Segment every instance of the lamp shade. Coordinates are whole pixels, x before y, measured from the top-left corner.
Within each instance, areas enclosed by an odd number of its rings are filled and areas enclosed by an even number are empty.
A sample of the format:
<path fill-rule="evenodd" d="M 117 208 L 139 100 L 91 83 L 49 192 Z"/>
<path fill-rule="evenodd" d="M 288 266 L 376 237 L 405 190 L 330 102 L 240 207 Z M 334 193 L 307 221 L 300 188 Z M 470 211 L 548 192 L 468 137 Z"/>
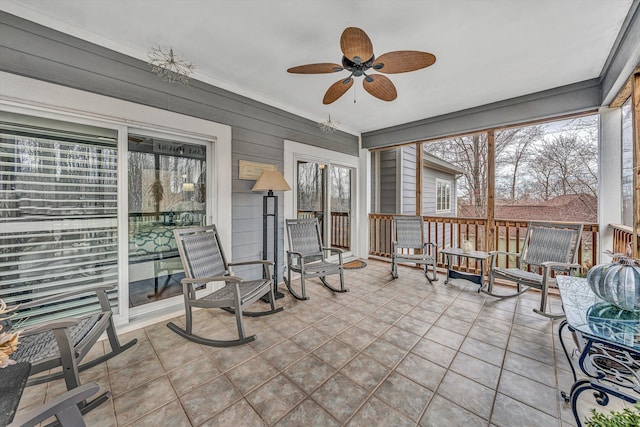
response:
<path fill-rule="evenodd" d="M 256 182 L 251 191 L 259 192 L 268 191 L 288 191 L 292 189 L 279 171 L 264 170 Z"/>

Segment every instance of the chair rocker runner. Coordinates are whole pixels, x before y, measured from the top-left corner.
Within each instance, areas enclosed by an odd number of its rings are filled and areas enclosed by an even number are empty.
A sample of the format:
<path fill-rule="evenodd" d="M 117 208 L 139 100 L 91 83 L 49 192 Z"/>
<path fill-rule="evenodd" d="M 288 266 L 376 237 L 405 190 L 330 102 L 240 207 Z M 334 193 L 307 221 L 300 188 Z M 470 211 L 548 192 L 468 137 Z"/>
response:
<path fill-rule="evenodd" d="M 521 254 L 502 251 L 490 251 L 490 263 L 489 282 L 483 292 L 495 297 L 502 298 L 517 296 L 532 288 L 541 290 L 540 308 L 532 310 L 538 314 L 551 318 L 559 318 L 564 317 L 564 313 L 547 313 L 547 302 L 549 287 L 556 281 L 551 276 L 551 272 L 569 274 L 581 266 L 576 263 L 583 229 L 582 224 L 541 222 L 530 222 L 528 226 Z M 496 279 L 501 279 L 516 282 L 516 293 L 503 295 L 493 293 L 493 288 Z M 500 255 L 516 257 L 516 268 L 505 268 L 497 266 L 497 260 Z"/>
<path fill-rule="evenodd" d="M 66 292 L 50 297 L 35 300 L 18 306 L 20 311 L 38 307 L 58 301 L 95 292 L 99 300 L 101 312 L 78 318 L 66 318 L 55 320 L 28 328 L 20 333 L 20 343 L 17 349 L 10 357 L 17 362 L 31 362 L 30 378 L 27 384 L 29 386 L 63 378 L 69 391 L 75 389 L 81 385 L 79 373 L 104 362 L 128 349 L 137 343 L 136 338 L 121 346 L 114 327 L 111 308 L 107 294 L 113 287 L 101 286 L 88 289 Z M 110 352 L 85 363 L 80 363 L 105 331 L 111 348 Z M 82 414 L 86 413 L 108 400 L 111 394 L 108 390 L 89 402 L 83 401 L 78 405 Z M 34 377 L 33 376 L 59 367 L 63 369 L 46 375 Z"/>
<path fill-rule="evenodd" d="M 429 282 L 438 281 L 436 270 L 436 254 L 437 248 L 435 244 L 430 242 L 424 242 L 423 223 L 423 219 L 419 216 L 394 216 L 392 222 L 393 227 L 392 234 L 396 238 L 392 243 L 392 275 L 396 280 L 398 277 L 398 262 L 408 262 L 424 266 L 424 272 L 425 276 Z M 432 277 L 429 278 L 428 269 L 429 264 L 432 268 Z"/>
<path fill-rule="evenodd" d="M 183 289 L 186 316 L 184 329 L 170 321 L 167 325 L 172 331 L 189 340 L 200 344 L 219 347 L 226 347 L 244 344 L 255 340 L 256 335 L 246 336 L 242 316 L 262 316 L 282 311 L 284 307 L 276 308 L 273 282 L 269 268 L 274 262 L 261 260 L 231 263 L 226 260 L 215 225 L 173 230 L 186 276 L 181 282 Z M 235 340 L 215 340 L 202 337 L 193 333 L 193 308 L 220 308 L 235 314 L 239 338 Z M 265 278 L 256 280 L 245 280 L 231 274 L 229 266 L 262 264 Z M 266 311 L 254 312 L 245 311 L 245 308 L 268 293 L 271 309 Z M 196 296 L 196 289 L 210 282 L 224 282 L 224 286 L 200 297 Z"/>
<path fill-rule="evenodd" d="M 300 300 L 308 300 L 304 279 L 318 277 L 324 286 L 334 292 L 347 292 L 344 282 L 343 259 L 343 251 L 338 248 L 323 246 L 320 231 L 319 223 L 317 218 L 309 219 L 292 219 L 286 220 L 289 246 L 287 253 L 287 276 L 284 280 L 289 292 L 296 298 Z M 300 294 L 292 289 L 291 272 L 300 273 L 301 290 Z M 340 288 L 336 288 L 327 282 L 326 276 L 339 274 Z M 337 254 L 338 258 L 337 262 L 331 261 L 327 258 L 327 254 Z"/>

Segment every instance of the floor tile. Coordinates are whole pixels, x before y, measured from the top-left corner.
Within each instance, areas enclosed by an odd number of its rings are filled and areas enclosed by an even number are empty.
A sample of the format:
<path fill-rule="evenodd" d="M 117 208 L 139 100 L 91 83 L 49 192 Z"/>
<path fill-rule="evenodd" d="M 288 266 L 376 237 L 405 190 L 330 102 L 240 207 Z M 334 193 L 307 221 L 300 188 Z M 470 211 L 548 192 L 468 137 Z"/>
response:
<path fill-rule="evenodd" d="M 219 413 L 201 425 L 204 427 L 233 426 L 248 426 L 255 427 L 268 426 L 246 401 L 242 399 L 228 408 Z"/>
<path fill-rule="evenodd" d="M 311 399 L 306 399 L 292 411 L 275 424 L 278 427 L 298 427 L 302 426 L 309 427 L 336 427 L 342 425 L 319 405 Z"/>
<path fill-rule="evenodd" d="M 487 427 L 487 421 L 459 406 L 439 395 L 435 395 L 432 400 L 419 424 L 422 427 Z"/>
<path fill-rule="evenodd" d="M 498 391 L 504 394 L 555 417 L 558 417 L 558 404 L 559 396 L 554 387 L 550 387 L 517 374 L 504 370 L 501 376 Z"/>
<path fill-rule="evenodd" d="M 375 396 L 382 400 L 414 421 L 418 421 L 423 412 L 433 395 L 433 392 L 413 381 L 393 371 L 375 392 Z"/>
<path fill-rule="evenodd" d="M 341 422 L 345 422 L 353 413 L 353 408 L 357 407 L 365 400 L 368 395 L 366 391 L 344 375 L 337 373 L 311 395 L 311 397 L 330 413 L 334 417 Z"/>
<path fill-rule="evenodd" d="M 480 341 L 470 337 L 467 337 L 459 350 L 463 352 L 497 366 L 502 366 L 505 350 Z"/>
<path fill-rule="evenodd" d="M 285 369 L 283 373 L 295 383 L 299 387 L 308 393 L 317 387 L 334 373 L 335 369 L 318 358 L 312 355 L 309 355 Z"/>
<path fill-rule="evenodd" d="M 398 366 L 396 370 L 399 373 L 432 391 L 436 390 L 440 382 L 446 371 L 444 368 L 418 356 L 411 353 L 409 353 Z"/>
<path fill-rule="evenodd" d="M 404 357 L 407 351 L 393 344 L 381 339 L 375 341 L 365 348 L 362 352 L 364 354 L 383 364 L 388 367 L 393 367 Z"/>
<path fill-rule="evenodd" d="M 151 427 L 163 426 L 187 427 L 192 426 L 186 414 L 178 400 L 174 400 L 145 416 L 134 421 L 131 425 Z M 96 425 L 85 417 L 88 423 L 87 425 L 94 426 Z"/>
<path fill-rule="evenodd" d="M 502 394 L 498 393 L 496 398 L 491 422 L 499 427 L 510 427 L 514 426 L 529 427 L 537 427 L 544 426 L 555 427 L 559 425 L 559 420 L 545 413 Z"/>
<path fill-rule="evenodd" d="M 437 391 L 438 394 L 486 420 L 490 417 L 493 400 L 495 395 L 495 391 L 472 380 L 466 378 L 450 370 L 445 376 L 440 386 Z"/>
<path fill-rule="evenodd" d="M 448 368 L 457 353 L 456 350 L 438 343 L 429 339 L 423 338 L 412 348 L 411 352 L 420 356 L 443 367 Z"/>
<path fill-rule="evenodd" d="M 187 414 L 194 425 L 199 425 L 241 398 L 241 394 L 226 376 L 220 375 L 213 380 L 181 396 L 180 400 Z"/>
<path fill-rule="evenodd" d="M 268 424 L 272 424 L 279 419 L 306 397 L 306 394 L 285 376 L 279 375 L 248 395 L 247 399 L 251 405 L 256 411 Z"/>
<path fill-rule="evenodd" d="M 461 352 L 459 352 L 456 356 L 451 365 L 450 370 L 464 376 L 492 389 L 496 390 L 500 376 L 501 368 Z"/>
<path fill-rule="evenodd" d="M 416 426 L 414 422 L 379 399 L 372 397 L 360 409 L 347 424 L 348 427 L 391 426 L 398 427 L 411 427 Z"/>
<path fill-rule="evenodd" d="M 372 391 L 383 379 L 389 372 L 389 368 L 366 355 L 361 354 L 355 357 L 340 370 L 340 372 L 368 391 Z"/>
<path fill-rule="evenodd" d="M 436 326 L 432 326 L 429 330 L 425 335 L 425 337 L 431 340 L 456 350 L 458 349 L 464 340 L 464 335 L 459 334 L 444 328 Z"/>
<path fill-rule="evenodd" d="M 259 355 L 257 357 L 253 358 L 242 364 L 226 372 L 226 375 L 240 392 L 244 395 L 278 374 L 278 370 L 265 359 Z"/>
<path fill-rule="evenodd" d="M 317 349 L 313 351 L 314 355 L 336 369 L 340 368 L 345 364 L 353 357 L 357 354 L 357 351 L 342 341 L 334 338 L 334 339 L 326 343 Z"/>
<path fill-rule="evenodd" d="M 551 387 L 556 387 L 556 382 L 555 371 L 554 367 L 549 365 L 519 354 L 508 351 L 507 350 L 504 362 L 504 369 L 542 383 Z"/>
<path fill-rule="evenodd" d="M 115 410 L 116 418 L 120 425 L 124 425 L 145 415 L 177 398 L 177 397 L 167 377 L 163 376 L 113 398 Z"/>

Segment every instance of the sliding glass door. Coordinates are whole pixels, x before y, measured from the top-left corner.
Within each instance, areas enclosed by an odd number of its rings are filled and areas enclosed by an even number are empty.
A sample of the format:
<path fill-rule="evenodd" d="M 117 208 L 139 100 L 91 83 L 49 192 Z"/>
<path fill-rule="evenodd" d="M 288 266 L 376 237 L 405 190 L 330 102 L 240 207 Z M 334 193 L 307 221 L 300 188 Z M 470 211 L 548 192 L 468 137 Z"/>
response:
<path fill-rule="evenodd" d="M 348 251 L 351 249 L 352 215 L 353 169 L 348 167 L 334 165 L 311 161 L 297 160 L 297 187 L 296 191 L 297 207 L 297 218 L 318 218 L 321 225 L 323 243 L 327 246 L 339 247 Z"/>
<path fill-rule="evenodd" d="M 184 275 L 173 233 L 173 229 L 205 224 L 206 214 L 207 174 L 206 165 L 208 145 L 184 142 L 176 139 L 152 137 L 147 135 L 129 133 L 128 138 L 128 202 L 129 306 L 135 307 L 182 294 L 180 282 Z"/>

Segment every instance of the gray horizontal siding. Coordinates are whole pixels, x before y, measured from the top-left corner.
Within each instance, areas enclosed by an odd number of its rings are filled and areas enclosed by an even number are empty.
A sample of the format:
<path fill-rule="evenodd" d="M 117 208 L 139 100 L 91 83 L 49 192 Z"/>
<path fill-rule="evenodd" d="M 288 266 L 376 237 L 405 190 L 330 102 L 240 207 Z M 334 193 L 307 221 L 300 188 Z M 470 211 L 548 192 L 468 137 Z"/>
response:
<path fill-rule="evenodd" d="M 402 172 L 402 213 L 412 215 L 416 214 L 416 153 L 415 146 L 406 146 L 402 148 L 403 161 Z"/>
<path fill-rule="evenodd" d="M 284 139 L 291 140 L 355 156 L 359 154 L 357 136 L 339 131 L 332 134 L 322 133 L 315 122 L 214 86 L 194 80 L 187 85 L 168 83 L 157 77 L 145 62 L 14 16 L 0 11 L 0 70 L 73 88 L 232 126 L 232 208 L 233 221 L 231 258 L 236 261 L 260 258 L 262 254 L 262 194 L 250 192 L 255 181 L 238 180 L 239 159 L 274 164 L 282 171 Z M 283 264 L 283 217 L 279 222 L 279 277 L 282 278 Z M 259 277 L 260 268 L 239 268 L 235 272 L 248 278 Z M 279 211 L 283 212 L 283 199 L 279 197 Z"/>
<path fill-rule="evenodd" d="M 379 208 L 379 213 L 396 213 L 397 183 L 397 150 L 386 150 L 378 152 L 380 158 L 380 188 L 379 195 L 380 199 Z"/>

